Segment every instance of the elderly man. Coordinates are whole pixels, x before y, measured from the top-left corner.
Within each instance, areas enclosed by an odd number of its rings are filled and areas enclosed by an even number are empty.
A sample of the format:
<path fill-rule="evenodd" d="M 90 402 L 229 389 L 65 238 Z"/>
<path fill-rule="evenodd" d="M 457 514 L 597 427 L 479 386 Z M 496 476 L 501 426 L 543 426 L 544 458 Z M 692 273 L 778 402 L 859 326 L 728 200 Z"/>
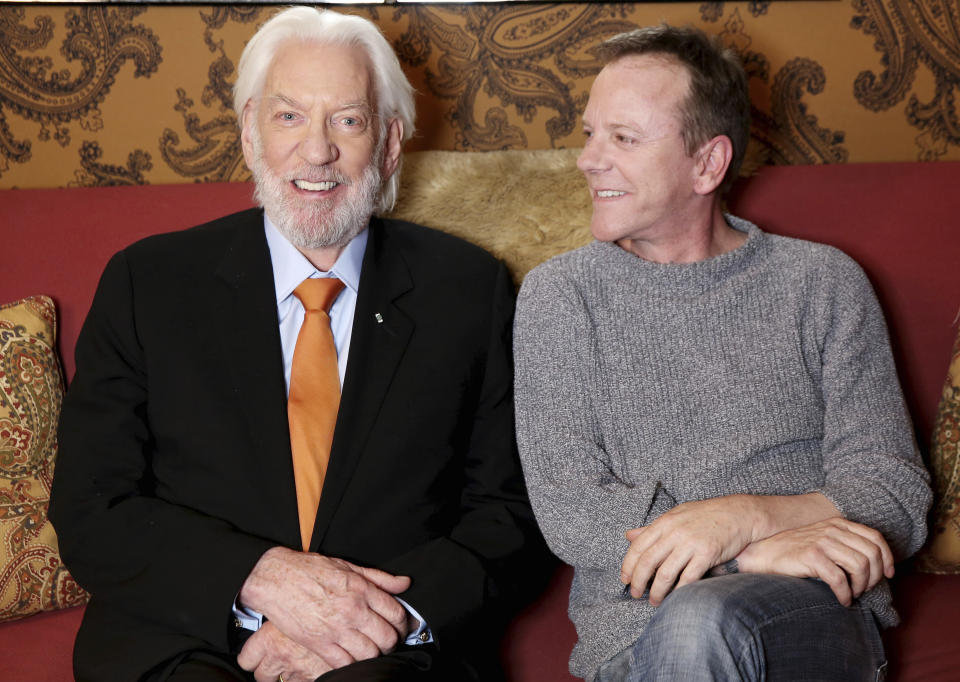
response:
<path fill-rule="evenodd" d="M 913 553 L 923 542 L 930 493 L 898 385 L 881 312 L 863 272 L 848 258 L 831 247 L 766 234 L 757 226 L 721 211 L 721 195 L 735 177 L 749 136 L 749 103 L 745 74 L 733 54 L 698 31 L 662 26 L 620 35 L 601 47 L 607 62 L 592 86 L 584 116 L 585 144 L 579 162 L 593 199 L 592 244 L 542 264 L 526 278 L 519 298 L 514 340 L 518 442 L 534 512 L 552 550 L 576 569 L 569 607 L 579 635 L 570 670 L 589 680 L 874 680 L 885 663 L 877 627 L 897 622 L 885 577 L 892 577 L 895 560 Z"/>
<path fill-rule="evenodd" d="M 146 239 L 117 254 L 107 266 L 77 346 L 77 372 L 62 412 L 60 454 L 50 511 L 67 564 L 92 597 L 76 642 L 75 673 L 83 680 L 322 680 L 490 679 L 498 626 L 539 537 L 526 497 L 514 443 L 510 341 L 514 290 L 504 266 L 474 246 L 419 226 L 370 217 L 394 203 L 402 144 L 413 132 L 413 92 L 385 38 L 365 19 L 302 7 L 278 13 L 250 40 L 240 61 L 234 95 L 245 159 L 253 172 L 261 210 L 244 211 L 193 229 Z"/>

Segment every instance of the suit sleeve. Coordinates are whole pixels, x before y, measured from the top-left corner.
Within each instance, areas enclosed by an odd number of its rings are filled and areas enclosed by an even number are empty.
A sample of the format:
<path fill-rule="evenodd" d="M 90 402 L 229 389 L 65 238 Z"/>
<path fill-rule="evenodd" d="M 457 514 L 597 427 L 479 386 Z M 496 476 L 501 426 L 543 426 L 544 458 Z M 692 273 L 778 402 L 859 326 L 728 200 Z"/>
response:
<path fill-rule="evenodd" d="M 505 268 L 500 264 L 491 301 L 489 340 L 480 396 L 474 417 L 469 447 L 465 457 L 465 484 L 462 491 L 460 518 L 447 535 L 417 547 L 387 563 L 384 569 L 414 577 L 412 587 L 401 596 L 424 616 L 439 647 L 454 643 L 466 646 L 485 630 L 499 635 L 497 624 L 511 606 L 514 611 L 524 599 L 531 599 L 530 589 L 543 576 L 546 553 L 529 505 L 515 446 L 511 340 L 514 303 L 513 285 Z"/>
<path fill-rule="evenodd" d="M 121 252 L 107 265 L 76 346 L 77 372 L 65 399 L 59 429 L 59 451 L 49 515 L 58 533 L 61 553 L 78 582 L 93 594 L 95 600 L 181 634 L 198 638 L 226 651 L 230 606 L 244 579 L 263 552 L 275 543 L 239 532 L 229 523 L 178 503 L 172 491 L 164 490 L 153 475 L 151 456 L 157 445 L 150 427 L 150 383 L 136 317 L 136 292 L 127 257 Z"/>

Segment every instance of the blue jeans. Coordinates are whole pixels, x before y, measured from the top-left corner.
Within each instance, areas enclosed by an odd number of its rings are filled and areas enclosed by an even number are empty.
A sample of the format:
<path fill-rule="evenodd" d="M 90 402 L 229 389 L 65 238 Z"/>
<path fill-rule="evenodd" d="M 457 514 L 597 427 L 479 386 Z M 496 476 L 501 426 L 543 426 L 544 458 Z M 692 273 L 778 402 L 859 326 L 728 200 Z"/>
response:
<path fill-rule="evenodd" d="M 704 579 L 674 591 L 664 601 L 637 641 L 601 666 L 595 682 L 698 681 L 716 680 L 783 681 L 815 680 L 844 682 L 884 680 L 886 663 L 879 631 L 871 612 L 857 603 L 848 608 L 841 605 L 828 587 L 820 581 L 772 575 L 738 574 Z"/>

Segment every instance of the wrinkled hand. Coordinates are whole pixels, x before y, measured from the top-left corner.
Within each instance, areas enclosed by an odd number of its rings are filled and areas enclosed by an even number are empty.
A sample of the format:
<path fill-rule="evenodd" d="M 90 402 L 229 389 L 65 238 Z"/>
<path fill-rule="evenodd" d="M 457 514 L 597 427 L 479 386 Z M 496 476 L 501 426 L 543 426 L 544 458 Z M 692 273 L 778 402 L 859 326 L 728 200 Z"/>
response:
<path fill-rule="evenodd" d="M 267 622 L 246 641 L 237 659 L 240 667 L 253 673 L 257 682 L 276 682 L 282 672 L 285 682 L 313 682 L 321 675 L 333 669 L 324 659 L 312 653 L 281 633 L 271 622 Z"/>
<path fill-rule="evenodd" d="M 739 569 L 744 572 L 769 573 L 798 577 L 818 578 L 829 586 L 841 604 L 848 607 L 853 600 L 878 583 L 882 577 L 892 578 L 894 573 L 894 561 L 892 552 L 882 535 L 869 527 L 841 518 L 832 518 L 795 529 L 782 532 L 748 546 L 738 558 Z"/>
<path fill-rule="evenodd" d="M 244 606 L 264 614 L 282 635 L 335 668 L 390 652 L 407 634 L 407 612 L 392 595 L 405 591 L 410 585 L 409 577 L 392 575 L 376 569 L 360 567 L 343 560 L 274 546 L 262 556 L 242 586 L 238 601 Z M 269 632 L 263 639 L 275 641 Z"/>
<path fill-rule="evenodd" d="M 630 587 L 631 596 L 640 598 L 649 584 L 649 602 L 657 607 L 671 590 L 700 579 L 712 567 L 736 557 L 753 539 L 754 511 L 748 496 L 729 496 L 681 504 L 675 507 L 647 526 L 627 531 L 626 536 L 631 543 L 621 565 L 621 581 Z"/>

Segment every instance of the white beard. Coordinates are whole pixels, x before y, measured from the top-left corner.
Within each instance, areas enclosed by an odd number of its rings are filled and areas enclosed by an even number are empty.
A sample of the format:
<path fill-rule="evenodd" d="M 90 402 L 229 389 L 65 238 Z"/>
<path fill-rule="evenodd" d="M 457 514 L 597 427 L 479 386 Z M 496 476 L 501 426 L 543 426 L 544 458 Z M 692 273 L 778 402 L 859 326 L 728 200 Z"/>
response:
<path fill-rule="evenodd" d="M 254 197 L 277 228 L 294 246 L 303 249 L 317 249 L 344 246 L 366 227 L 373 213 L 382 188 L 380 168 L 384 147 L 382 137 L 375 150 L 370 164 L 364 169 L 358 181 L 354 182 L 337 171 L 320 169 L 304 164 L 283 177 L 273 172 L 264 159 L 263 146 L 259 131 L 254 124 L 251 137 L 254 155 L 252 171 L 255 183 Z M 290 192 L 289 185 L 296 178 L 315 180 L 319 177 L 348 186 L 348 193 L 338 200 L 302 201 Z"/>

